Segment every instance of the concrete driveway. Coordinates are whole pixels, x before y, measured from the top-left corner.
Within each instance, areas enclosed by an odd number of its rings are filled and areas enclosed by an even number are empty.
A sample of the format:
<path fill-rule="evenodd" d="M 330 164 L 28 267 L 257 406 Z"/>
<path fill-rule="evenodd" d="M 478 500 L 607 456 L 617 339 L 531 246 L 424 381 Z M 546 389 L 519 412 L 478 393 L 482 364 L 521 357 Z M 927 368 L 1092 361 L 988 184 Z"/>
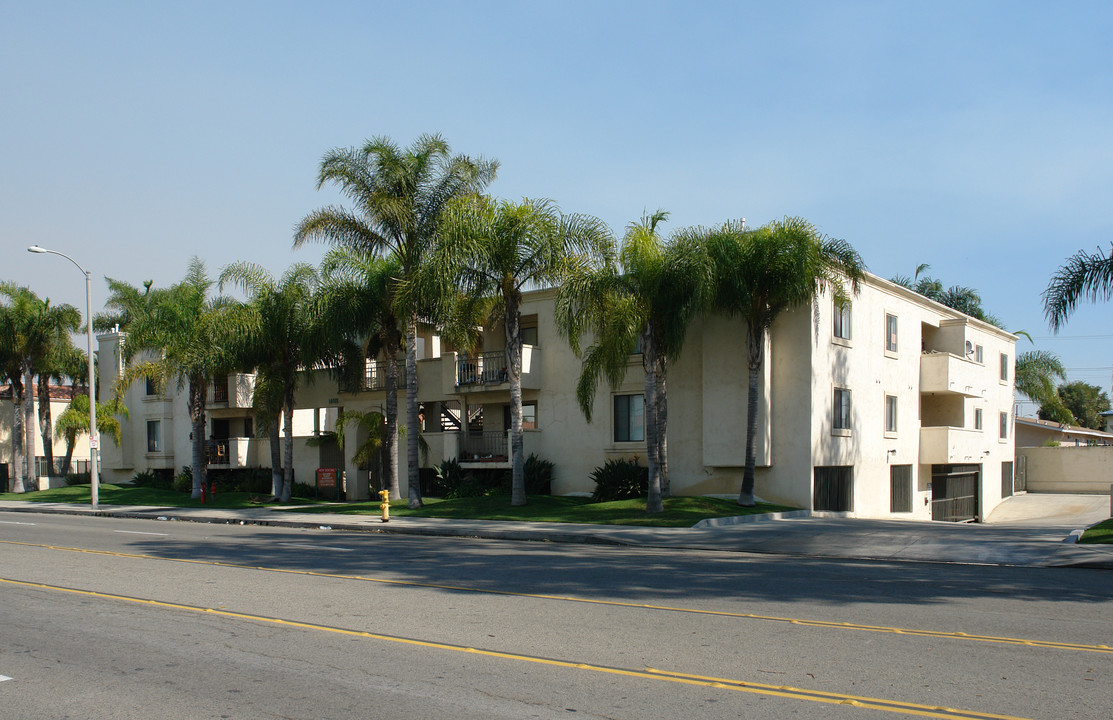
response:
<path fill-rule="evenodd" d="M 1111 517 L 1110 495 L 1026 493 L 1014 496 L 1007 499 L 991 512 L 986 520 L 987 524 L 1038 527 L 1063 527 L 1073 529 L 1084 528 Z"/>

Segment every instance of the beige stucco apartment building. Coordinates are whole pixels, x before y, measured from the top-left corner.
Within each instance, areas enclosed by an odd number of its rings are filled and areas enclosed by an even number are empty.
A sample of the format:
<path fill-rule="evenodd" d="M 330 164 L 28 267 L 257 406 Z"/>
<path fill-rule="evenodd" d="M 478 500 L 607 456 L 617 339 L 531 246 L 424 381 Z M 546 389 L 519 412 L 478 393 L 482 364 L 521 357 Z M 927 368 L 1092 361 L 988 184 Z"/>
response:
<path fill-rule="evenodd" d="M 839 311 L 830 298 L 780 317 L 770 333 L 759 401 L 756 493 L 761 499 L 818 511 L 842 512 L 861 517 L 967 520 L 984 518 L 1012 489 L 1014 336 L 882 279 L 868 275 L 851 307 Z M 581 363 L 555 328 L 553 289 L 527 293 L 522 306 L 525 451 L 554 462 L 553 494 L 590 494 L 590 472 L 610 457 L 645 457 L 641 394 L 645 378 L 640 355 L 631 356 L 625 382 L 618 389 L 600 385 L 591 422 L 586 421 L 574 397 Z M 692 326 L 682 355 L 669 372 L 669 476 L 673 495 L 738 495 L 744 463 L 747 378 L 744 326 L 736 319 L 708 315 Z M 423 466 L 454 458 L 471 467 L 507 467 L 509 414 L 502 327 L 487 330 L 478 352 L 460 353 L 444 346 L 433 332 L 421 333 L 418 350 L 418 376 L 424 438 L 430 449 Z M 343 467 L 349 499 L 368 497 L 367 473 L 352 466 L 353 441 L 343 450 L 305 440 L 332 430 L 340 409 L 377 410 L 384 406 L 382 361 L 369 362 L 361 387 L 342 387 L 326 373 L 317 373 L 298 391 L 294 426 L 296 479 L 311 483 L 316 467 Z M 104 474 L 119 479 L 147 467 L 179 467 L 190 462 L 189 423 L 180 393 L 167 400 L 134 385 L 128 393 L 131 416 L 120 451 L 104 448 Z M 209 433 L 224 450 L 216 467 L 269 466 L 267 440 L 253 437 L 249 375 L 233 375 L 210 391 Z M 121 334 L 100 335 L 102 388 L 120 371 L 105 359 L 115 355 Z M 400 440 L 399 477 L 406 477 L 404 439 Z"/>

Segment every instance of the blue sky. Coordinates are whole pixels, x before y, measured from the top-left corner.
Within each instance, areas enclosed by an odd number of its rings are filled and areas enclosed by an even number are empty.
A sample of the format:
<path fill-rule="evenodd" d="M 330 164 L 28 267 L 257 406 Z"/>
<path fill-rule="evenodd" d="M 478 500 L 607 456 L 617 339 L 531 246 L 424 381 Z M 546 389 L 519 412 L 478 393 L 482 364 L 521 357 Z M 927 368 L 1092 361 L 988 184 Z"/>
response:
<path fill-rule="evenodd" d="M 673 229 L 743 217 L 753 226 L 786 215 L 805 216 L 829 235 L 848 240 L 878 276 L 909 275 L 922 262 L 943 282 L 977 288 L 990 312 L 1037 339 L 1018 348 L 1057 351 L 1075 378 L 1109 388 L 1113 375 L 1113 305 L 1081 306 L 1057 338 L 1046 328 L 1040 296 L 1054 270 L 1079 249 L 1109 248 L 1113 233 L 1110 199 L 1113 188 L 1113 6 L 1096 2 L 724 2 L 518 2 L 457 3 L 107 2 L 7 3 L 0 18 L 0 278 L 25 283 L 41 295 L 85 308 L 81 277 L 65 260 L 24 252 L 33 243 L 68 253 L 99 277 L 169 284 L 181 278 L 190 257 L 198 255 L 215 275 L 227 263 L 252 259 L 279 273 L 294 261 L 317 262 L 323 248 L 291 249 L 292 226 L 307 212 L 339 199 L 331 190 L 315 190 L 316 167 L 324 151 L 384 134 L 405 145 L 424 132 L 440 132 L 456 151 L 499 159 L 502 168 L 491 192 L 502 197 L 550 197 L 566 211 L 597 214 L 618 233 L 645 210 L 669 209 Z M 94 306 L 104 302 L 104 282 L 94 283 Z"/>

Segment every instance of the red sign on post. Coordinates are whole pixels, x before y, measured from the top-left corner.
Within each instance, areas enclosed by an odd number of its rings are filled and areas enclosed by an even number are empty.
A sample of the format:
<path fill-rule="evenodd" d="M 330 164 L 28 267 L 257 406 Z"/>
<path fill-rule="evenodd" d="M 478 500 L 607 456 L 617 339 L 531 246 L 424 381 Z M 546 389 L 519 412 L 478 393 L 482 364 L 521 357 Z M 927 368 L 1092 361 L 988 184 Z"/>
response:
<path fill-rule="evenodd" d="M 338 500 L 340 495 L 339 481 L 339 470 L 335 468 L 317 468 L 316 473 L 317 489 L 318 495 L 335 495 Z"/>

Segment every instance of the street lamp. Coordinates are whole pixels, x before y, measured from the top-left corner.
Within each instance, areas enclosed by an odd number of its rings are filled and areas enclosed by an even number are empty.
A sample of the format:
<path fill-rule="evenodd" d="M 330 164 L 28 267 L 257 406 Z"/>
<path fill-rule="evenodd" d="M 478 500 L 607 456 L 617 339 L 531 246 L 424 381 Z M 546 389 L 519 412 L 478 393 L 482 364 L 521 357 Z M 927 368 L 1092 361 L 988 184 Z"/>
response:
<path fill-rule="evenodd" d="M 85 276 L 87 314 L 88 376 L 90 431 L 90 458 L 89 462 L 91 486 L 91 505 L 93 510 L 99 510 L 99 475 L 98 471 L 99 433 L 97 429 L 95 378 L 91 305 L 91 279 L 90 272 L 86 270 L 71 257 L 63 253 L 34 245 L 27 248 L 29 252 L 39 254 L 52 254 L 60 256 L 68 260 L 76 266 Z"/>

